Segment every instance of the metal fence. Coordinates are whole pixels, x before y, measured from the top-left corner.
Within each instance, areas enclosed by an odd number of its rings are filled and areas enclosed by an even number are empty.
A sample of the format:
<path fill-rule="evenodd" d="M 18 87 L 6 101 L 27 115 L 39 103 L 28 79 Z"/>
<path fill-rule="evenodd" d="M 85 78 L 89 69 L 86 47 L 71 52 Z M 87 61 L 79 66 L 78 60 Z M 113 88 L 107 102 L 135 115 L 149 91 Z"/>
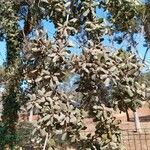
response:
<path fill-rule="evenodd" d="M 124 146 L 126 150 L 150 150 L 150 128 L 148 129 L 142 129 L 142 131 L 140 132 L 136 132 L 133 130 L 125 129 L 127 130 L 122 130 L 122 143 Z"/>

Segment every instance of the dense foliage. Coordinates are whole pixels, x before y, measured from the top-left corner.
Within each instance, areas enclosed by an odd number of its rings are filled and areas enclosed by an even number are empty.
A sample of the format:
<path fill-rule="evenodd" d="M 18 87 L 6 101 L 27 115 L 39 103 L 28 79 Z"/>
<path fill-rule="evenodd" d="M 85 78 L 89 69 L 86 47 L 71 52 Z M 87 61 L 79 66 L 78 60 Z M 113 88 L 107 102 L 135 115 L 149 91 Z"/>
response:
<path fill-rule="evenodd" d="M 33 144 L 37 146 L 41 149 L 46 145 L 46 149 L 57 149 L 57 145 L 71 145 L 77 149 L 117 149 L 122 149 L 121 143 L 121 139 L 118 125 L 119 123 L 112 115 L 111 109 L 107 107 L 107 99 L 114 101 L 112 107 L 125 111 L 129 108 L 135 110 L 139 105 L 144 96 L 143 89 L 145 88 L 138 83 L 138 78 L 142 65 L 134 53 L 121 50 L 114 52 L 105 49 L 102 45 L 101 40 L 107 28 L 102 25 L 103 21 L 95 15 L 96 10 L 104 7 L 102 2 L 94 0 L 69 1 L 59 0 L 32 0 L 28 1 L 22 0 L 3 1 L 0 2 L 0 24 L 1 38 L 6 40 L 7 46 L 7 64 L 5 68 L 5 87 L 6 91 L 3 97 L 3 105 L 2 128 L 4 132 L 0 132 L 3 137 L 3 143 L 0 141 L 2 149 L 8 144 L 11 148 L 17 143 L 16 124 L 18 121 L 18 114 L 21 110 L 19 108 L 24 107 L 28 111 L 35 108 L 38 112 L 39 118 L 35 124 L 34 136 L 32 140 Z M 59 87 L 65 80 L 68 74 L 79 75 L 79 80 L 75 83 L 77 84 L 76 93 L 80 94 L 80 103 L 77 107 L 72 101 L 75 95 L 71 92 L 69 93 L 59 89 Z M 50 39 L 42 24 L 42 20 L 46 20 L 53 23 L 56 30 L 52 40 Z M 85 134 L 87 126 L 84 122 L 84 118 L 91 118 L 95 127 L 95 131 Z M 80 55 L 70 54 L 70 48 L 77 49 L 83 50 Z M 71 42 L 71 36 L 79 40 L 74 46 Z M 23 30 L 19 25 L 20 20 L 24 22 Z M 27 87 L 25 89 L 21 88 L 22 83 L 26 83 Z M 5 140 L 9 134 L 10 140 Z"/>

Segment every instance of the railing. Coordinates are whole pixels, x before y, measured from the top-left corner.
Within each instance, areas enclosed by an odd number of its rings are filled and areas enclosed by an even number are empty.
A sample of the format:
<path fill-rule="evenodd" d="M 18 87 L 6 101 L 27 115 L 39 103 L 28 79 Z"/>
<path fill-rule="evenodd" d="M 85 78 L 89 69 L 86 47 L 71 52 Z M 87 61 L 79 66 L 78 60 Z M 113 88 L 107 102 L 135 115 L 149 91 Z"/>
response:
<path fill-rule="evenodd" d="M 124 146 L 126 150 L 150 150 L 150 128 L 148 129 L 142 129 L 142 131 L 140 132 L 136 132 L 133 130 L 125 129 L 127 130 L 122 130 L 122 143 Z"/>

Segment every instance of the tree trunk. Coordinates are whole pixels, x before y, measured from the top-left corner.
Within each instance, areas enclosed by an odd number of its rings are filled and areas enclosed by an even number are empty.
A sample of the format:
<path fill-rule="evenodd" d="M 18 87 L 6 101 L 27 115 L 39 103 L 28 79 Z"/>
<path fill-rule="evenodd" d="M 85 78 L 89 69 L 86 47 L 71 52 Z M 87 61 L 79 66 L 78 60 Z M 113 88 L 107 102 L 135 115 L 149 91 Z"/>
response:
<path fill-rule="evenodd" d="M 126 115 L 128 123 L 130 120 L 129 114 L 127 109 L 126 111 Z"/>
<path fill-rule="evenodd" d="M 136 111 L 132 113 L 134 114 L 134 116 L 135 130 L 137 132 L 141 132 L 141 127 L 139 117 L 137 111 Z"/>

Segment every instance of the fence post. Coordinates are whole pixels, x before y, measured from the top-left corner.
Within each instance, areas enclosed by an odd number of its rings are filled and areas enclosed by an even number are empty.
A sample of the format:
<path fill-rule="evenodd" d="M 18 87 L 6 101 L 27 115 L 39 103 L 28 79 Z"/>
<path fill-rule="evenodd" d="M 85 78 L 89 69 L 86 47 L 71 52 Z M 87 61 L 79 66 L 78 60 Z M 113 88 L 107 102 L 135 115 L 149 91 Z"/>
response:
<path fill-rule="evenodd" d="M 141 132 L 142 131 L 141 128 L 139 117 L 137 111 L 133 112 L 134 116 L 135 130 L 137 132 Z"/>
<path fill-rule="evenodd" d="M 32 122 L 33 120 L 33 107 L 30 111 L 29 116 L 29 122 Z"/>

